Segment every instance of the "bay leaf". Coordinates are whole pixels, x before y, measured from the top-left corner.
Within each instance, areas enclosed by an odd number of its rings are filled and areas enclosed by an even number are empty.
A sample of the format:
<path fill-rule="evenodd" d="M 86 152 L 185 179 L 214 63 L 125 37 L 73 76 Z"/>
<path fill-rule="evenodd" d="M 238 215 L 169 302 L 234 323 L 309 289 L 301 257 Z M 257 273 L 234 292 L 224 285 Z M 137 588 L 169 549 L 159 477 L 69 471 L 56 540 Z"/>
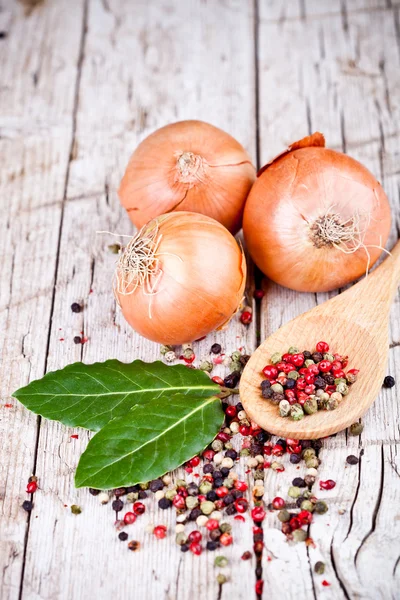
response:
<path fill-rule="evenodd" d="M 213 394 L 219 393 L 220 389 L 204 372 L 181 365 L 168 366 L 160 361 L 148 363 L 138 360 L 128 364 L 112 359 L 104 362 L 87 365 L 80 363 L 74 363 L 60 370 L 46 374 L 42 379 L 34 381 L 13 394 L 27 409 L 48 419 L 55 420 L 72 427 L 77 426 L 98 431 L 114 418 L 124 415 L 134 406 L 138 404 L 142 405 L 157 399 L 166 401 L 164 406 L 168 407 L 168 397 L 179 392 L 183 397 L 189 395 L 192 402 L 196 398 L 209 398 Z"/>
<path fill-rule="evenodd" d="M 148 404 L 135 406 L 124 416 L 112 420 L 92 438 L 81 457 L 76 471 L 75 480 L 76 487 L 90 487 L 98 489 L 108 489 L 132 485 L 154 479 L 176 468 L 203 450 L 214 438 L 223 422 L 224 416 L 220 399 L 214 396 L 203 398 L 180 393 L 155 400 Z"/>

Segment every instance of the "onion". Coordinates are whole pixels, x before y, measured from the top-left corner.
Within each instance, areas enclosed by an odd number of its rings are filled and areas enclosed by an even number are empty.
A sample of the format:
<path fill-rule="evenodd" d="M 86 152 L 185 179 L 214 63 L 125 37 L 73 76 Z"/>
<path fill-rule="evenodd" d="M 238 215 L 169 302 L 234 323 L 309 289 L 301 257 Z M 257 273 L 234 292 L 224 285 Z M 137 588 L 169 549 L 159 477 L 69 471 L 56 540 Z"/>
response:
<path fill-rule="evenodd" d="M 357 161 L 341 153 L 325 148 L 323 134 L 316 133 L 295 144 L 261 170 L 251 191 L 245 207 L 243 227 L 246 244 L 253 260 L 270 279 L 293 290 L 313 292 L 328 291 L 342 286 L 365 274 L 378 258 L 389 235 L 391 218 L 388 200 L 381 186 L 369 171 Z"/>
<path fill-rule="evenodd" d="M 193 341 L 224 325 L 233 316 L 242 300 L 246 277 L 246 263 L 241 249 L 233 236 L 217 221 L 203 215 L 187 212 L 174 212 L 154 219 L 132 238 L 118 262 L 115 275 L 114 290 L 125 318 L 134 329 L 150 340 L 165 344 L 180 344 Z"/>
<path fill-rule="evenodd" d="M 121 183 L 119 193 L 121 202 L 128 212 L 130 219 L 139 229 L 156 216 L 176 210 L 196 212 L 212 217 L 221 223 L 234 234 L 240 229 L 245 201 L 255 178 L 255 169 L 246 151 L 232 136 L 209 124 L 200 121 L 190 120 L 168 125 L 158 130 L 146 138 L 136 149 L 131 158 Z"/>

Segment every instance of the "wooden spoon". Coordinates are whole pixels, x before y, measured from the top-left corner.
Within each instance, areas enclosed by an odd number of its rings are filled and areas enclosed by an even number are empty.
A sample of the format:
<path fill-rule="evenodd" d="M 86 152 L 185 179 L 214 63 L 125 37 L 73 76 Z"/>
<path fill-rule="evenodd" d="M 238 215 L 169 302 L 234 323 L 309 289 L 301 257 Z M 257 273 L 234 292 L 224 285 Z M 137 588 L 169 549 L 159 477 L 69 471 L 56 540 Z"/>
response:
<path fill-rule="evenodd" d="M 284 325 L 262 343 L 249 360 L 242 375 L 240 385 L 240 399 L 248 416 L 266 431 L 286 438 L 305 439 L 315 439 L 331 435 L 351 425 L 365 413 L 379 393 L 386 373 L 388 342 L 388 326 L 390 307 L 400 281 L 400 242 L 398 242 L 388 258 L 374 271 L 345 292 L 301 315 Z M 307 349 L 314 350 L 317 342 L 326 340 L 333 352 L 349 356 L 349 368 L 361 369 L 357 381 L 350 387 L 350 391 L 335 411 L 322 410 L 299 421 L 281 417 L 277 406 L 261 397 L 260 383 L 263 379 L 262 370 L 268 363 L 273 352 L 286 352 L 289 346 L 295 346 L 302 350 Z"/>

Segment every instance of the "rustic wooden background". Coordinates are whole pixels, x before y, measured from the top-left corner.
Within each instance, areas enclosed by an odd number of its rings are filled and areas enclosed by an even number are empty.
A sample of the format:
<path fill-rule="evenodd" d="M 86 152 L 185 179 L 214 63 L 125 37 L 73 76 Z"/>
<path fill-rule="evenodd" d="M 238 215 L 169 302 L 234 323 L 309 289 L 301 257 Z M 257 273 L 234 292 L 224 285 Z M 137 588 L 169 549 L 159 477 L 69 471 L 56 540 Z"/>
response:
<path fill-rule="evenodd" d="M 97 229 L 131 233 L 130 222 L 119 205 L 116 190 L 131 151 L 149 133 L 168 122 L 188 118 L 202 118 L 230 132 L 243 143 L 259 166 L 295 139 L 320 129 L 331 147 L 345 151 L 363 162 L 381 180 L 392 202 L 394 219 L 391 245 L 399 235 L 400 0 L 0 0 L 0 353 L 0 599 L 9 600 L 112 598 L 165 599 L 246 599 L 254 597 L 255 562 L 239 560 L 243 551 L 252 548 L 251 522 L 233 524 L 235 543 L 223 552 L 231 561 L 232 579 L 219 589 L 211 551 L 197 557 L 181 554 L 174 542 L 174 515 L 149 508 L 134 532 L 143 549 L 132 554 L 116 538 L 110 506 L 104 507 L 84 490 L 77 492 L 73 484 L 74 470 L 89 434 L 36 418 L 10 397 L 12 391 L 47 372 L 81 359 L 88 362 L 115 357 L 124 361 L 159 358 L 159 347 L 135 335 L 116 309 L 110 284 L 115 257 L 107 248 L 113 240 L 95 234 Z M 320 477 L 337 479 L 336 489 L 321 495 L 329 499 L 330 510 L 310 527 L 317 548 L 283 544 L 274 514 L 267 517 L 263 560 L 264 598 L 387 599 L 400 597 L 399 411 L 396 388 L 383 391 L 364 419 L 365 429 L 359 439 L 342 433 L 324 442 Z M 228 330 L 197 344 L 196 355 L 205 356 L 212 342 L 219 340 L 228 353 L 243 345 L 249 353 L 255 348 L 257 325 L 263 339 L 288 319 L 325 300 L 328 294 L 299 294 L 267 283 L 267 296 L 249 329 L 235 319 Z M 389 372 L 397 376 L 400 362 L 400 309 L 398 296 L 392 310 Z M 266 501 L 285 492 L 296 471 L 285 459 L 286 473 L 266 472 Z M 30 517 L 21 509 L 27 478 L 35 471 L 41 484 Z M 169 536 L 161 542 L 143 530 L 148 522 L 169 524 Z M 325 578 L 312 573 L 317 559 L 327 563 Z M 348 454 L 363 456 L 358 466 L 344 468 Z M 75 345 L 72 338 L 82 330 L 89 339 L 84 346 Z M 76 300 L 86 305 L 82 314 L 71 314 L 70 304 Z M 74 517 L 68 507 L 75 502 L 83 508 L 82 514 Z"/>

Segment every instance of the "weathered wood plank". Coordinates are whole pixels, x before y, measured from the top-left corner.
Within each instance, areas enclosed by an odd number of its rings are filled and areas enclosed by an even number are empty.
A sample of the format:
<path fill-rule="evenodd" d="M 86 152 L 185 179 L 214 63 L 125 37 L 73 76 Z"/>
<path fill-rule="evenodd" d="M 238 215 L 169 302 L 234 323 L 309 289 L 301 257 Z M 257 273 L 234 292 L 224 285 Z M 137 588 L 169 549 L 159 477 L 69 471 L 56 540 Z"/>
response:
<path fill-rule="evenodd" d="M 1 508 L 0 531 L 0 598 L 18 598 L 24 558 L 24 542 L 29 526 L 29 519 L 20 506 L 26 498 L 25 487 L 34 466 L 36 438 L 36 419 L 9 397 L 12 391 L 43 374 L 46 362 L 49 320 L 51 315 L 53 289 L 62 201 L 71 140 L 74 90 L 69 81 L 75 78 L 80 36 L 81 12 L 80 3 L 72 13 L 66 0 L 43 8 L 39 7 L 26 16 L 22 4 L 8 2 L 1 13 L 1 26 L 6 35 L 0 40 L 0 69 L 2 76 L 0 100 L 0 189 L 2 210 L 0 220 L 0 353 L 1 357 L 0 372 L 0 500 Z M 59 34 L 66 28 L 69 32 L 68 39 Z"/>
<path fill-rule="evenodd" d="M 230 131 L 255 155 L 255 125 L 253 12 L 250 4 L 246 9 L 241 2 L 220 3 L 212 9 L 199 1 L 176 7 L 167 2 L 142 3 L 133 11 L 132 6 L 120 0 L 102 3 L 90 2 L 74 143 L 63 227 L 47 369 L 54 370 L 82 357 L 86 363 L 113 357 L 128 361 L 138 357 L 147 360 L 159 359 L 159 347 L 141 338 L 129 329 L 115 306 L 111 291 L 111 279 L 115 257 L 106 248 L 115 239 L 94 234 L 99 229 L 127 233 L 132 231 L 131 224 L 120 207 L 115 191 L 130 153 L 138 142 L 153 129 L 171 121 L 184 118 L 202 118 Z M 204 552 L 201 557 L 182 555 L 174 541 L 174 513 L 157 509 L 153 498 L 149 499 L 145 516 L 127 531 L 142 544 L 142 551 L 133 554 L 116 538 L 111 507 L 102 507 L 85 491 L 75 491 L 72 473 L 87 442 L 87 434 L 80 431 L 78 440 L 69 438 L 71 433 L 53 423 L 42 422 L 40 433 L 37 470 L 43 491 L 35 498 L 40 519 L 32 522 L 28 544 L 24 584 L 24 592 L 28 598 L 40 598 L 43 590 L 51 598 L 86 598 L 87 594 L 123 596 L 133 585 L 132 573 L 141 573 L 134 578 L 135 591 L 140 598 L 216 598 L 219 592 L 212 554 Z M 241 552 L 252 548 L 252 531 L 248 519 L 247 526 L 234 522 L 235 545 L 223 552 L 232 559 L 233 581 L 223 586 L 222 597 L 246 598 L 255 581 L 253 561 L 240 561 Z M 196 362 L 209 354 L 209 346 L 218 340 L 228 354 L 241 346 L 251 353 L 255 344 L 255 324 L 247 329 L 236 316 L 228 329 L 195 344 Z M 168 539 L 160 541 L 143 529 L 147 522 L 168 524 Z M 38 560 L 37 551 L 51 536 L 57 549 Z M 73 344 L 73 336 L 83 330 L 89 341 L 82 348 Z M 83 301 L 86 309 L 78 315 L 70 313 L 69 305 L 74 301 Z M 82 516 L 70 515 L 71 503 L 83 506 Z M 97 578 L 93 579 L 93 548 L 99 549 L 96 554 Z M 222 375 L 228 369 L 222 365 L 214 370 Z M 71 553 L 70 548 L 79 549 L 79 559 Z M 224 23 L 223 31 L 215 23 Z M 244 465 L 238 467 L 244 477 Z"/>

